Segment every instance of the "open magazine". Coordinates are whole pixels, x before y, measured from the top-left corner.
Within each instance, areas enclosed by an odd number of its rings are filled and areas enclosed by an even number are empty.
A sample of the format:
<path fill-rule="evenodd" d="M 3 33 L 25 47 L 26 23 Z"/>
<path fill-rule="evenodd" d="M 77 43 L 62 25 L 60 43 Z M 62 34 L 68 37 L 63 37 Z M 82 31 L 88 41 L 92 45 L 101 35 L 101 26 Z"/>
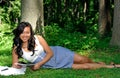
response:
<path fill-rule="evenodd" d="M 34 66 L 36 64 L 28 63 L 18 63 L 18 65 L 22 65 L 20 66 L 25 67 Z"/>

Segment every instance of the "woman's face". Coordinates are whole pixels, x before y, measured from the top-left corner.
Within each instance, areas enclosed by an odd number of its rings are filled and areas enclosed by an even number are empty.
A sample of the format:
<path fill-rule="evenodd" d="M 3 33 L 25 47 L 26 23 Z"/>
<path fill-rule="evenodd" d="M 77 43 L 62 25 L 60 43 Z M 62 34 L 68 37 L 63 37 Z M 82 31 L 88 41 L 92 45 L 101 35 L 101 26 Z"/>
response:
<path fill-rule="evenodd" d="M 20 39 L 24 42 L 26 42 L 30 39 L 31 33 L 30 31 L 30 27 L 25 27 L 23 31 L 20 35 Z"/>

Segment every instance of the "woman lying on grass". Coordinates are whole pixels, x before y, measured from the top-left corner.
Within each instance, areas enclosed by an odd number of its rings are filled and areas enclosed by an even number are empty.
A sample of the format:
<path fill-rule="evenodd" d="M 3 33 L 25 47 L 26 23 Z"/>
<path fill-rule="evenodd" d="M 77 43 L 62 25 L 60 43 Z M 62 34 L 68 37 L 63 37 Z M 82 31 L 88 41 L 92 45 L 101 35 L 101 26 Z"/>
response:
<path fill-rule="evenodd" d="M 48 46 L 47 42 L 45 40 L 42 36 L 38 35 L 34 35 L 34 33 L 31 24 L 27 22 L 21 22 L 13 32 L 14 34 L 13 44 L 12 61 L 12 67 L 16 68 L 20 68 L 23 66 L 18 65 L 19 59 L 21 57 L 34 64 L 36 64 L 30 68 L 34 69 L 32 70 L 36 70 L 40 68 L 40 67 L 45 68 L 65 68 L 82 69 L 88 69 L 105 68 L 109 68 L 120 67 L 120 65 L 109 65 L 98 63 L 93 62 L 92 60 L 84 56 L 77 54 L 66 48 L 59 46 Z"/>

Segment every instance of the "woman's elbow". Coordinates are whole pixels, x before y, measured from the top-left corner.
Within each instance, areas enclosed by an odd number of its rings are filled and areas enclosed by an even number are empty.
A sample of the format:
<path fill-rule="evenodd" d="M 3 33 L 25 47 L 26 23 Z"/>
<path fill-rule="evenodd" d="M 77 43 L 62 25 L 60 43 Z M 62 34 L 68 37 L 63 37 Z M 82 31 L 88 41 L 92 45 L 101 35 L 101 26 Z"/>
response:
<path fill-rule="evenodd" d="M 51 57 L 55 56 L 54 55 L 53 51 L 52 53 L 51 51 Z"/>

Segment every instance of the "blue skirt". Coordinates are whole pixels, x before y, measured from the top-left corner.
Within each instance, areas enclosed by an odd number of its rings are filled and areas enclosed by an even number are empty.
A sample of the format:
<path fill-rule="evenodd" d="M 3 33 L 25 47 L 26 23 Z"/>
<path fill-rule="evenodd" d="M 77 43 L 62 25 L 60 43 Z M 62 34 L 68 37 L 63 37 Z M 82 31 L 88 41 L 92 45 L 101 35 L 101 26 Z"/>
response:
<path fill-rule="evenodd" d="M 51 46 L 52 52 L 53 50 L 54 55 L 51 59 L 42 66 L 44 68 L 72 68 L 72 66 L 74 58 L 74 52 L 66 48 L 59 46 Z M 41 61 L 42 60 L 41 57 L 43 57 L 44 58 L 46 54 L 44 51 L 41 55 L 40 53 L 40 57 L 39 57 L 32 63 L 36 63 Z"/>

